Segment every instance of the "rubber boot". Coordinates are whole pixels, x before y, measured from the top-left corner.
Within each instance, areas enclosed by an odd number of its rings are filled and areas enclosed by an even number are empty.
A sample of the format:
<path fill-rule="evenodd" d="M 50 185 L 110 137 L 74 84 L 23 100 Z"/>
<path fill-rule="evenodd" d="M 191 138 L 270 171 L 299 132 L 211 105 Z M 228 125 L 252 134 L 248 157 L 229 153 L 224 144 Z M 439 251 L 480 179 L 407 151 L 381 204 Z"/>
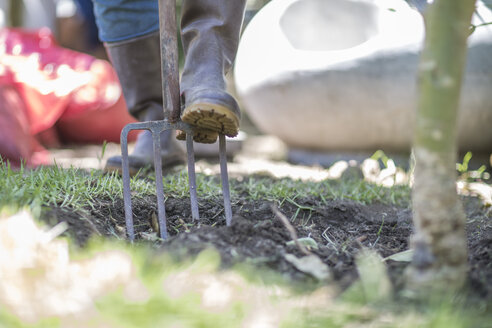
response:
<path fill-rule="evenodd" d="M 185 58 L 185 62 L 181 80 L 181 91 L 183 110 L 181 116 L 183 121 L 200 128 L 234 137 L 238 134 L 240 119 L 240 110 L 236 101 L 226 90 L 226 83 L 225 76 L 232 67 L 236 55 L 240 32 L 244 14 L 245 0 L 184 0 L 182 6 L 181 35 Z M 185 133 L 178 134 L 178 139 L 182 139 Z"/>
<path fill-rule="evenodd" d="M 106 50 L 120 81 L 127 106 L 130 114 L 140 121 L 161 120 L 165 118 L 162 106 L 162 95 L 159 32 L 121 42 L 111 43 L 105 43 Z M 153 167 L 154 160 L 152 135 L 150 131 L 145 130 L 139 134 L 133 151 L 129 157 L 130 174 L 134 175 L 141 169 L 147 167 Z M 174 138 L 174 131 L 168 130 L 161 133 L 161 149 L 162 165 L 164 169 L 184 163 L 186 157 L 184 151 Z M 115 156 L 108 159 L 105 169 L 107 171 L 121 171 L 122 165 L 122 156 Z"/>

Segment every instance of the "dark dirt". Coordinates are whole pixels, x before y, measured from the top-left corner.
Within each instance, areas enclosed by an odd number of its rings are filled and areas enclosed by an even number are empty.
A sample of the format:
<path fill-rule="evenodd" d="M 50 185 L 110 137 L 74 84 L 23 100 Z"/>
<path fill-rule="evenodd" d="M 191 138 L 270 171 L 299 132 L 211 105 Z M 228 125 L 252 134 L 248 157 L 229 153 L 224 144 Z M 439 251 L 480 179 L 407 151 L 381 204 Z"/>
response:
<path fill-rule="evenodd" d="M 198 223 L 192 223 L 189 199 L 168 198 L 166 208 L 170 238 L 164 242 L 149 241 L 148 235 L 153 233 L 152 218 L 156 210 L 156 198 L 133 199 L 135 227 L 138 240 L 168 251 L 180 257 L 194 255 L 211 245 L 221 253 L 223 267 L 227 267 L 238 263 L 247 262 L 263 268 L 269 268 L 294 281 L 313 281 L 312 277 L 298 270 L 283 257 L 288 253 L 300 257 L 304 255 L 297 246 L 285 244 L 293 239 L 287 229 L 273 213 L 270 201 L 251 201 L 245 198 L 235 199 L 233 205 L 234 219 L 231 227 L 226 227 L 221 199 L 213 200 L 200 199 L 200 213 L 202 220 Z M 292 223 L 299 238 L 310 237 L 316 241 L 319 249 L 311 249 L 332 271 L 333 277 L 342 290 L 351 284 L 357 277 L 354 259 L 362 247 L 372 248 L 385 257 L 408 249 L 412 226 L 411 209 L 382 204 L 364 205 L 347 200 L 334 200 L 323 203 L 320 198 L 302 199 L 296 198 L 297 203 L 311 210 L 300 209 L 289 203 L 283 205 L 278 209 L 289 218 L 296 217 Z M 462 198 L 468 219 L 467 226 L 470 270 L 469 277 L 469 290 L 481 299 L 492 300 L 492 211 L 475 198 Z M 59 208 L 50 208 L 43 214 L 43 219 L 53 225 L 64 220 L 69 224 L 68 234 L 82 247 L 91 236 L 121 238 L 125 237 L 123 200 L 113 201 L 100 199 L 95 208 L 80 212 Z M 403 262 L 387 261 L 389 274 L 397 290 L 402 286 L 404 270 L 407 264 Z"/>

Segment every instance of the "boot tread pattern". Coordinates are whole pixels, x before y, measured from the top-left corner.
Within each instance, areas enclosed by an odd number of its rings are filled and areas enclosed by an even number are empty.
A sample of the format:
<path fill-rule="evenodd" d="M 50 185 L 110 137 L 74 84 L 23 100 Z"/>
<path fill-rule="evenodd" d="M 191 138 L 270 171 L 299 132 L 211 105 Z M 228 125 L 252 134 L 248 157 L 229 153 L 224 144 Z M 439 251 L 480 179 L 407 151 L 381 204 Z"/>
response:
<path fill-rule="evenodd" d="M 221 106 L 208 104 L 196 104 L 185 109 L 182 116 L 182 120 L 185 122 L 204 129 L 215 131 L 218 133 L 225 134 L 226 136 L 233 137 L 237 136 L 239 128 L 239 121 L 237 117 L 233 112 L 226 108 Z"/>

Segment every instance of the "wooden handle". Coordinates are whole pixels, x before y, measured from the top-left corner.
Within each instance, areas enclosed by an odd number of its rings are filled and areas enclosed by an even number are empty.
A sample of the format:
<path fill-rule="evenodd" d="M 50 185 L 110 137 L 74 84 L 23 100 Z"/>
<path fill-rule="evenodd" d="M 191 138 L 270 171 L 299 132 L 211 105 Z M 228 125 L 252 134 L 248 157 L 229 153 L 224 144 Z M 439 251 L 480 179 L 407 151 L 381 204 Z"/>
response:
<path fill-rule="evenodd" d="M 179 58 L 177 33 L 176 10 L 176 0 L 159 0 L 159 20 L 160 30 L 161 52 L 162 82 L 163 105 L 164 115 L 172 124 L 180 120 L 180 98 L 179 75 Z"/>

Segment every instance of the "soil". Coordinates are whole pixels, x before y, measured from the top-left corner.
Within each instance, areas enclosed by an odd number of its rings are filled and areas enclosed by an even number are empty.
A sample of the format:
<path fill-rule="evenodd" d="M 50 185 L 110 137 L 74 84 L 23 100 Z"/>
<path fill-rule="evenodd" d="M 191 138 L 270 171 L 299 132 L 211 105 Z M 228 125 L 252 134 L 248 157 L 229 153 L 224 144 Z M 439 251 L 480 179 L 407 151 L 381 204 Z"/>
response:
<path fill-rule="evenodd" d="M 226 227 L 221 199 L 213 200 L 199 199 L 201 221 L 192 223 L 189 199 L 168 198 L 166 202 L 166 209 L 169 238 L 165 241 L 148 238 L 155 235 L 152 222 L 155 217 L 156 197 L 133 199 L 135 229 L 138 242 L 148 243 L 160 250 L 166 250 L 179 257 L 192 256 L 213 245 L 220 252 L 223 268 L 239 263 L 248 262 L 260 268 L 269 268 L 292 281 L 314 281 L 310 274 L 297 270 L 284 256 L 289 253 L 301 258 L 304 254 L 300 248 L 289 242 L 293 239 L 285 225 L 277 218 L 272 209 L 272 203 L 267 201 L 252 201 L 245 196 L 234 199 L 233 206 L 234 217 L 231 227 Z M 319 198 L 296 199 L 296 202 L 309 210 L 300 209 L 292 204 L 284 204 L 278 209 L 289 218 L 296 217 L 292 222 L 299 238 L 310 237 L 315 241 L 319 249 L 311 248 L 311 252 L 317 255 L 330 269 L 333 277 L 342 291 L 358 278 L 354 258 L 363 246 L 376 250 L 383 258 L 408 249 L 412 226 L 411 209 L 380 203 L 365 205 L 346 200 L 334 200 L 323 202 Z M 469 289 L 473 295 L 492 302 L 492 211 L 475 198 L 467 197 L 462 199 L 468 220 L 467 227 L 470 269 L 469 276 Z M 44 212 L 43 219 L 53 225 L 64 220 L 69 224 L 68 235 L 83 247 L 92 236 L 102 236 L 110 238 L 125 238 L 125 228 L 123 200 L 99 199 L 95 207 L 82 212 L 54 207 Z M 389 260 L 387 264 L 390 277 L 397 291 L 403 285 L 403 273 L 408 263 Z"/>

